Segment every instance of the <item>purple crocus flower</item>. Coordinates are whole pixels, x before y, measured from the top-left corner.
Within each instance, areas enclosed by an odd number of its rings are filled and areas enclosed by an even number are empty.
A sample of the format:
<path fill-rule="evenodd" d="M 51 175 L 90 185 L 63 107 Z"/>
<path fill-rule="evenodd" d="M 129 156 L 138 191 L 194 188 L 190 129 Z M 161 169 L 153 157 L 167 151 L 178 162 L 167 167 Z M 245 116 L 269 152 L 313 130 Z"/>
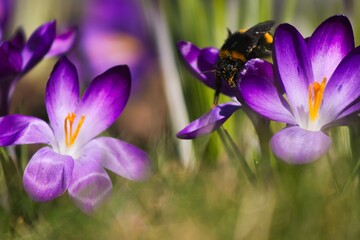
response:
<path fill-rule="evenodd" d="M 72 29 L 63 34 L 56 36 L 56 21 L 52 21 L 44 24 L 34 31 L 27 42 L 23 32 L 20 28 L 10 40 L 0 42 L 0 103 L 0 116 L 8 114 L 10 99 L 12 95 L 16 84 L 21 78 L 25 74 L 35 66 L 45 56 L 49 56 L 60 55 L 68 51 L 74 43 L 75 39 L 75 29 Z"/>
<path fill-rule="evenodd" d="M 30 160 L 24 172 L 23 180 L 25 190 L 34 201 L 49 201 L 61 195 L 67 190 L 70 196 L 84 212 L 89 213 L 111 193 L 112 185 L 109 177 L 104 168 L 108 169 L 119 175 L 132 180 L 141 180 L 147 177 L 149 173 L 149 160 L 147 154 L 131 144 L 109 137 L 96 137 L 110 126 L 116 120 L 123 110 L 128 100 L 130 92 L 131 80 L 129 69 L 126 65 L 115 66 L 95 78 L 91 83 L 80 99 L 79 92 L 79 82 L 76 68 L 67 58 L 63 57 L 56 64 L 50 76 L 46 89 L 46 104 L 50 125 L 40 119 L 34 117 L 21 115 L 10 115 L 0 118 L 0 146 L 38 143 L 47 145 L 36 152 Z"/>
<path fill-rule="evenodd" d="M 177 137 L 183 139 L 191 139 L 211 133 L 220 127 L 236 110 L 240 109 L 241 105 L 235 98 L 236 88 L 230 88 L 226 81 L 222 81 L 220 89 L 221 93 L 233 98 L 235 100 L 233 101 L 221 104 L 215 106 L 208 112 L 192 122 L 178 133 L 177 132 Z M 188 68 L 196 78 L 212 89 L 216 90 L 215 67 L 218 56 L 219 50 L 212 47 L 208 47 L 201 49 L 190 42 L 180 41 L 178 44 L 178 48 Z"/>
<path fill-rule="evenodd" d="M 282 24 L 276 29 L 274 37 L 274 62 L 281 84 L 277 87 L 272 79 L 257 75 L 246 75 L 238 86 L 243 99 L 251 108 L 260 114 L 272 120 L 287 123 L 286 127 L 274 135 L 270 142 L 271 147 L 276 156 L 288 162 L 298 164 L 310 162 L 320 158 L 329 148 L 331 144 L 331 138 L 324 132 L 330 127 L 340 123 L 345 124 L 348 117 L 360 110 L 360 48 L 354 49 L 354 39 L 351 24 L 345 16 L 333 16 L 322 23 L 308 39 L 304 39 L 294 27 L 288 24 Z"/>
<path fill-rule="evenodd" d="M 219 128 L 235 111 L 239 110 L 242 106 L 236 98 L 238 92 L 236 88 L 230 87 L 226 81 L 221 82 L 220 92 L 234 100 L 232 101 L 221 104 L 215 106 L 208 112 L 192 122 L 178 133 L 177 134 L 177 138 L 187 139 L 191 139 L 211 133 Z M 215 68 L 218 57 L 219 50 L 212 47 L 208 47 L 201 49 L 189 42 L 182 41 L 178 43 L 178 48 L 187 66 L 195 77 L 209 87 L 215 90 L 216 89 Z M 252 59 L 245 63 L 244 69 L 241 73 L 241 77 L 248 74 L 262 75 L 271 77 L 273 74 L 272 64 L 260 59 Z"/>
<path fill-rule="evenodd" d="M 133 80 L 133 88 L 137 90 L 139 81 L 145 77 L 145 73 L 150 70 L 149 66 L 153 66 L 154 60 L 154 56 L 151 34 L 147 25 L 146 16 L 143 10 L 142 2 L 137 0 L 90 0 L 85 3 L 83 14 L 83 21 L 81 29 L 81 35 L 79 47 L 86 60 L 87 66 L 84 66 L 84 72 L 97 74 L 114 65 L 127 63 L 132 70 Z"/>

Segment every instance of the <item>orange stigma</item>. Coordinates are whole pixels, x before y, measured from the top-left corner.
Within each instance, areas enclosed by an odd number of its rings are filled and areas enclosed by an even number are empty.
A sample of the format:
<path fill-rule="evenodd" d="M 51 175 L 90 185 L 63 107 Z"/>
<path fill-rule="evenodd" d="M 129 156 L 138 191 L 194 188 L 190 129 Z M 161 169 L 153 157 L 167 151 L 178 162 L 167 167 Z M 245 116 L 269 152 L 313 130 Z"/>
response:
<path fill-rule="evenodd" d="M 73 131 L 73 124 L 75 120 L 76 116 L 76 114 L 74 113 L 68 113 L 68 114 L 65 118 L 64 123 L 65 139 L 65 143 L 66 147 L 69 147 L 73 145 L 78 135 L 82 125 L 85 119 L 85 115 L 82 115 L 74 132 Z"/>
<path fill-rule="evenodd" d="M 309 85 L 308 101 L 309 109 L 309 117 L 312 122 L 313 122 L 318 118 L 318 114 L 320 107 L 322 103 L 324 92 L 326 84 L 326 77 L 324 77 L 322 83 L 314 82 Z"/>

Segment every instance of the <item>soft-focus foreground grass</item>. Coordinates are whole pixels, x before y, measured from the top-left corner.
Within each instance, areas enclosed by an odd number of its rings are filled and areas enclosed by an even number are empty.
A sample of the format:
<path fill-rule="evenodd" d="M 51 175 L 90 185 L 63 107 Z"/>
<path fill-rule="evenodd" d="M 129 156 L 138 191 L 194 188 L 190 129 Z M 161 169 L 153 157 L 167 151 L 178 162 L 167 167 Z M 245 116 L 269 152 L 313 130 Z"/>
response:
<path fill-rule="evenodd" d="M 358 239 L 360 232 L 360 222 L 359 191 L 357 182 L 341 194 L 336 193 L 334 183 L 325 160 L 306 166 L 294 166 L 280 165 L 281 170 L 272 182 L 267 182 L 266 186 L 251 186 L 243 179 L 238 179 L 231 166 L 225 159 L 214 168 L 204 168 L 195 175 L 188 175 L 175 163 L 170 164 L 160 173 L 155 174 L 148 182 L 134 183 L 116 178 L 113 197 L 92 216 L 86 216 L 77 209 L 66 195 L 62 198 L 53 202 L 38 204 L 40 215 L 31 226 L 25 225 L 19 217 L 13 238 L 18 239 L 243 239 Z M 339 169 L 345 171 L 344 175 L 349 174 L 345 169 Z"/>
<path fill-rule="evenodd" d="M 255 185 L 250 184 L 243 175 L 237 175 L 232 164 L 224 153 L 217 164 L 210 166 L 204 164 L 194 173 L 185 172 L 176 160 L 161 158 L 154 150 L 151 157 L 156 160 L 153 167 L 154 175 L 147 181 L 138 183 L 127 181 L 112 175 L 114 185 L 113 196 L 92 215 L 88 216 L 80 212 L 66 194 L 59 199 L 48 203 L 35 203 L 34 209 L 38 210 L 38 217 L 34 219 L 31 225 L 25 224 L 22 218 L 18 218 L 12 234 L 3 235 L 4 239 L 357 239 L 360 234 L 360 192 L 357 175 L 346 185 L 356 163 L 352 159 L 350 150 L 349 133 L 348 128 L 342 128 L 332 132 L 334 143 L 329 155 L 314 163 L 300 166 L 288 165 L 277 160 L 272 163 L 272 177 L 258 181 Z M 248 158 L 250 164 L 254 168 L 254 158 Z M 26 199 L 21 200 L 26 204 Z M 165 146 L 159 145 L 159 149 Z"/>

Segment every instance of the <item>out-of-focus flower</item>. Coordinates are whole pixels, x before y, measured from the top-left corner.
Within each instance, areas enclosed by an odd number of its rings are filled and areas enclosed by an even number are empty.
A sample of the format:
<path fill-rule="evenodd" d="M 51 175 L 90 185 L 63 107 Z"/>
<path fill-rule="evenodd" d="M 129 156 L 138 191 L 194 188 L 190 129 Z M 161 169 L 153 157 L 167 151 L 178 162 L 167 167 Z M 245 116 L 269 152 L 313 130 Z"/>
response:
<path fill-rule="evenodd" d="M 79 83 L 76 67 L 64 56 L 55 66 L 50 76 L 46 89 L 46 107 L 51 125 L 38 118 L 21 115 L 10 115 L 0 118 L 0 146 L 40 143 L 48 145 L 37 151 L 30 160 L 25 170 L 23 178 L 24 188 L 34 201 L 49 201 L 63 194 L 66 190 L 84 212 L 89 213 L 111 193 L 112 185 L 109 177 L 104 168 L 108 169 L 126 178 L 133 180 L 141 180 L 147 177 L 149 173 L 149 160 L 147 154 L 131 144 L 109 137 L 95 137 L 105 130 L 116 120 L 123 110 L 128 100 L 130 94 L 131 80 L 129 69 L 126 65 L 113 67 L 95 78 L 80 99 Z"/>
<path fill-rule="evenodd" d="M 360 48 L 354 49 L 354 38 L 351 24 L 345 16 L 333 16 L 322 23 L 314 32 L 310 38 L 304 39 L 294 27 L 288 24 L 282 24 L 276 29 L 274 39 L 274 62 L 281 82 L 280 86 L 276 86 L 273 79 L 257 75 L 246 75 L 239 84 L 239 91 L 245 103 L 258 113 L 272 120 L 287 123 L 287 127 L 275 134 L 270 141 L 271 147 L 276 156 L 288 162 L 297 164 L 311 162 L 321 157 L 329 148 L 331 144 L 331 140 L 325 132 L 329 127 L 339 124 L 344 124 L 349 117 L 360 110 Z"/>
<path fill-rule="evenodd" d="M 65 33 L 58 36 L 56 36 L 56 21 L 52 21 L 44 24 L 34 31 L 26 42 L 24 34 L 20 28 L 11 39 L 6 41 L 2 40 L 0 43 L 0 116 L 8 114 L 10 100 L 14 90 L 15 86 L 22 76 L 30 70 L 43 59 L 43 57 L 47 55 L 49 56 L 60 55 L 67 52 L 73 45 L 75 40 L 75 29 L 72 29 Z"/>
<path fill-rule="evenodd" d="M 7 25 L 14 2 L 9 0 L 0 0 L 0 39 L 2 38 L 2 34 L 3 35 Z"/>
<path fill-rule="evenodd" d="M 226 81 L 222 81 L 220 89 L 221 93 L 228 96 L 233 99 L 233 101 L 221 104 L 215 106 L 208 112 L 192 122 L 177 134 L 177 138 L 187 139 L 191 139 L 211 133 L 219 128 L 233 113 L 241 108 L 241 104 L 235 99 L 238 93 L 236 88 L 230 87 Z M 188 68 L 196 78 L 212 89 L 216 90 L 215 68 L 218 57 L 219 50 L 213 47 L 209 47 L 201 49 L 189 42 L 182 41 L 178 43 L 178 48 L 182 57 L 183 57 Z M 244 69 L 241 73 L 241 77 L 248 74 L 263 75 L 270 78 L 273 76 L 272 64 L 260 59 L 253 59 L 246 62 Z"/>
<path fill-rule="evenodd" d="M 113 65 L 122 64 L 127 64 L 132 71 L 133 81 L 133 88 L 137 89 L 138 83 L 146 76 L 145 73 L 154 65 L 154 48 L 145 17 L 142 6 L 143 2 L 136 0 L 91 0 L 86 2 L 84 8 L 83 21 L 81 25 L 81 37 L 79 46 L 87 62 L 87 66 L 83 71 L 96 75 Z"/>

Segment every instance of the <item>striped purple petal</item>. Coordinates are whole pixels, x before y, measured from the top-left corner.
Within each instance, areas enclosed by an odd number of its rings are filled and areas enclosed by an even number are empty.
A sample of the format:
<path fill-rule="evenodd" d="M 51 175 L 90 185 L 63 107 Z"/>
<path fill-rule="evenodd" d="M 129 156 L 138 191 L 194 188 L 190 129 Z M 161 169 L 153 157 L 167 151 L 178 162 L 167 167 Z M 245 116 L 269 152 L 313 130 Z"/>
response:
<path fill-rule="evenodd" d="M 111 195 L 112 188 L 112 184 L 110 179 L 108 175 L 101 165 L 99 160 L 90 155 L 85 155 L 75 161 L 74 169 L 73 171 L 70 185 L 68 189 L 68 192 L 70 196 L 75 202 L 78 207 L 84 212 L 89 214 L 93 212 L 99 205 Z"/>
<path fill-rule="evenodd" d="M 309 131 L 305 129 L 301 128 L 297 126 L 290 126 L 276 133 L 272 138 L 270 142 L 271 147 L 275 155 L 279 158 L 289 163 L 296 164 L 302 164 L 311 162 L 317 160 L 327 152 L 331 144 L 331 139 L 324 132 L 320 131 Z"/>
<path fill-rule="evenodd" d="M 308 112 L 308 90 L 309 84 L 313 82 L 313 74 L 306 44 L 304 39 L 298 31 L 292 26 L 288 24 L 281 24 L 276 30 L 274 36 L 274 56 L 275 66 L 277 67 L 277 71 L 283 84 L 287 98 L 292 109 L 295 119 L 300 120 L 304 114 L 304 112 Z"/>
<path fill-rule="evenodd" d="M 76 40 L 77 30 L 76 28 L 71 28 L 71 29 L 63 33 L 56 36 L 51 46 L 51 47 L 47 53 L 46 56 L 47 57 L 57 56 L 65 54 L 74 46 Z"/>
<path fill-rule="evenodd" d="M 203 115 L 199 118 L 192 122 L 182 130 L 178 132 L 176 136 L 181 139 L 193 139 L 205 135 L 209 134 L 213 132 L 223 125 L 226 120 L 236 111 L 242 106 L 236 102 L 228 102 L 230 103 L 221 104 L 217 105 L 207 113 Z"/>
<path fill-rule="evenodd" d="M 22 73 L 24 74 L 37 64 L 46 54 L 49 50 L 55 38 L 56 30 L 56 21 L 52 21 L 42 25 L 37 29 L 33 33 L 29 38 L 29 39 L 22 50 L 22 56 L 23 60 L 22 67 Z"/>
<path fill-rule="evenodd" d="M 336 69 L 334 73 L 326 86 L 321 109 L 320 115 L 329 122 L 346 116 L 359 109 L 355 108 L 351 108 L 350 112 L 349 106 L 354 104 L 359 101 L 360 93 L 360 46 L 349 53 L 343 60 Z"/>
<path fill-rule="evenodd" d="M 82 154 L 98 158 L 102 166 L 110 170 L 118 175 L 123 177 L 134 181 L 138 181 L 146 179 L 150 176 L 150 160 L 147 154 L 143 151 L 137 147 L 133 145 L 117 139 L 109 137 L 99 137 L 89 142 L 82 150 Z"/>
<path fill-rule="evenodd" d="M 130 71 L 127 65 L 122 65 L 111 68 L 102 74 L 96 77 L 90 84 L 86 90 L 75 112 L 76 116 L 86 116 L 80 133 L 76 142 L 79 146 L 81 146 L 93 138 L 107 129 L 119 116 L 123 110 L 129 98 L 131 86 L 131 80 Z"/>
<path fill-rule="evenodd" d="M 261 115 L 273 120 L 290 124 L 296 124 L 296 121 L 288 104 L 282 95 L 280 94 L 275 86 L 273 81 L 267 79 L 260 75 L 248 74 L 243 77 L 242 81 L 238 84 L 239 90 L 244 102 L 249 106 L 255 111 Z"/>
<path fill-rule="evenodd" d="M 354 48 L 354 36 L 350 21 L 346 16 L 337 15 L 329 18 L 325 21 L 317 28 L 309 39 L 308 44 L 309 54 L 312 64 L 314 75 L 314 80 L 321 82 L 324 77 L 329 79 L 342 59 Z"/>
<path fill-rule="evenodd" d="M 46 107 L 51 126 L 52 126 L 55 136 L 58 142 L 64 142 L 65 135 L 64 134 L 64 120 L 68 114 L 74 112 L 79 102 L 79 93 L 80 95 L 78 76 L 76 68 L 66 57 L 62 57 L 55 65 L 53 70 L 47 83 L 46 90 Z"/>
<path fill-rule="evenodd" d="M 37 151 L 30 160 L 28 164 L 25 169 L 23 178 L 24 186 L 25 190 L 33 200 L 38 201 L 49 201 L 54 199 L 58 197 L 64 193 L 67 189 L 70 183 L 72 176 L 74 165 L 74 161 L 71 156 L 66 155 L 62 155 L 55 152 L 49 147 L 44 147 Z"/>
<path fill-rule="evenodd" d="M 55 143 L 55 139 L 52 130 L 48 124 L 42 120 L 34 117 L 16 114 L 12 115 L 8 115 L 0 118 L 0 146 L 5 146 L 25 144 L 34 144 L 36 143 L 51 144 L 51 145 Z"/>

